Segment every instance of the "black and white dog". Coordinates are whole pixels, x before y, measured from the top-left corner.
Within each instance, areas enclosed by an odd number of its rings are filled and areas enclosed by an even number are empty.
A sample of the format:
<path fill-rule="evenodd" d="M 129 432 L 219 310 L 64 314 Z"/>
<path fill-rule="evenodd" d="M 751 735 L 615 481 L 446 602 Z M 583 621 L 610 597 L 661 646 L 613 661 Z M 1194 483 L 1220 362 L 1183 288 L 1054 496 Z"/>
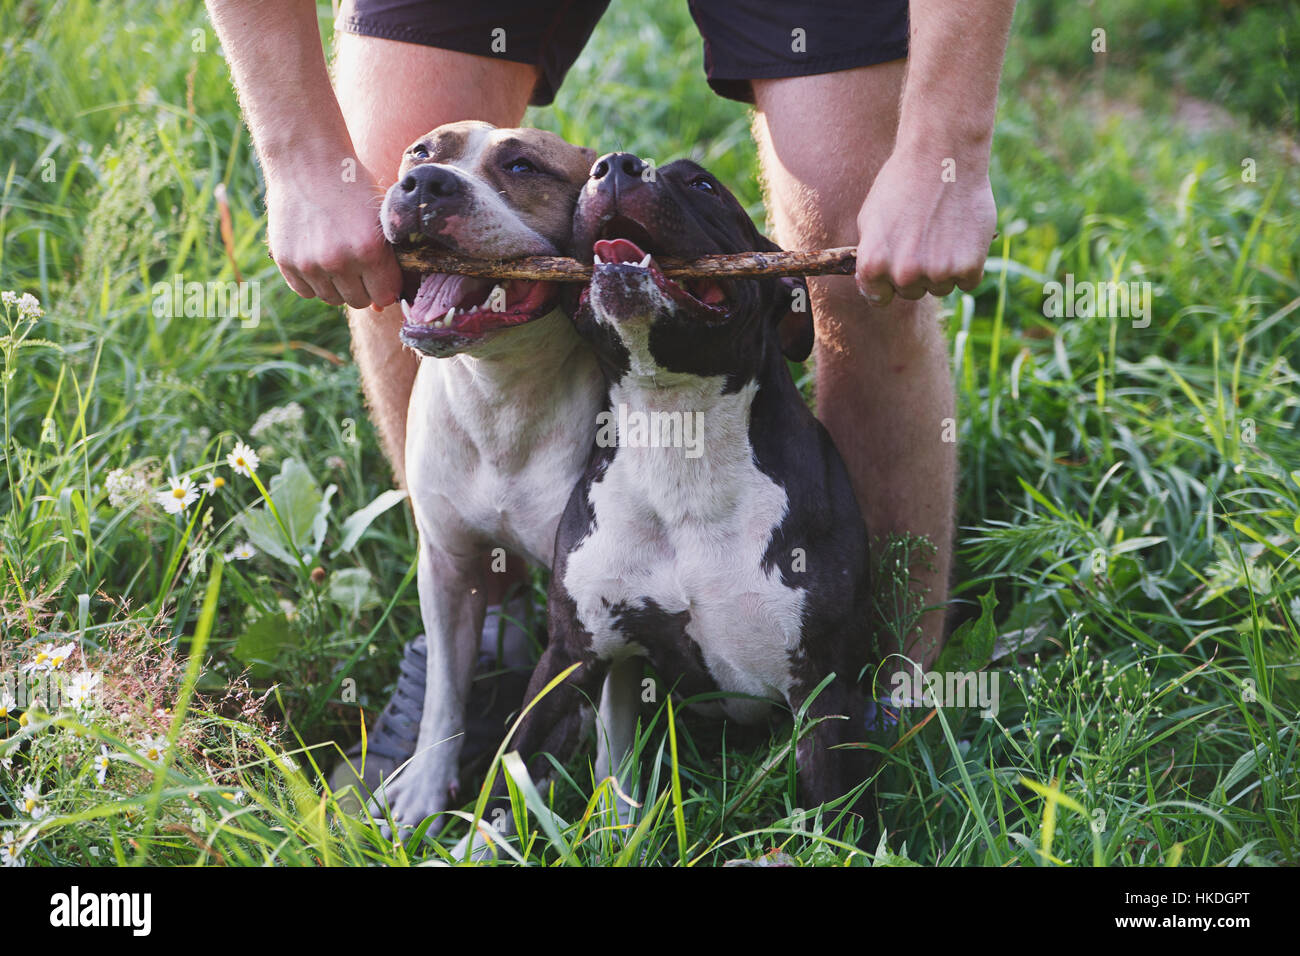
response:
<path fill-rule="evenodd" d="M 575 325 L 597 354 L 609 390 L 606 412 L 599 417 L 590 457 L 558 529 L 549 604 L 550 642 L 530 681 L 529 700 L 572 664 L 579 665 L 566 682 L 541 698 L 522 720 L 514 746 L 538 775 L 547 769 L 543 751 L 565 759 L 581 737 L 583 704 L 605 689 L 600 709 L 609 757 L 596 767 L 603 778 L 631 746 L 640 702 L 642 657 L 683 697 L 719 690 L 740 695 L 720 701 L 724 714 L 746 722 L 758 718 L 775 700 L 820 721 L 796 748 L 801 800 L 810 807 L 844 795 L 867 776 L 861 749 L 832 749 L 862 738 L 864 700 L 858 683 L 871 655 L 867 533 L 842 460 L 796 388 L 784 358 L 805 359 L 813 342 L 805 282 L 778 278 L 676 282 L 663 275 L 655 260 L 772 248 L 733 196 L 702 167 L 684 159 L 654 170 L 627 152 L 598 159 L 578 201 L 572 247 L 594 263 L 594 275 L 576 307 Z"/>

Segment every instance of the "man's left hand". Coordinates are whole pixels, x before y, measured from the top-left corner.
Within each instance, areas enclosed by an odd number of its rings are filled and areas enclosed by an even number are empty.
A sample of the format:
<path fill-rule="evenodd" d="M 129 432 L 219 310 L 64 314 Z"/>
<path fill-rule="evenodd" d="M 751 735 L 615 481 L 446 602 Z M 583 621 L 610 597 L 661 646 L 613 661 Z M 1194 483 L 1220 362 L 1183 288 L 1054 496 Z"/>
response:
<path fill-rule="evenodd" d="M 986 156 L 966 161 L 900 145 L 881 168 L 857 218 L 860 239 L 857 254 L 856 282 L 861 293 L 874 305 L 885 305 L 896 295 L 915 301 L 927 293 L 943 297 L 956 286 L 968 292 L 979 284 L 988 250 L 996 228 L 996 208 L 989 180 Z"/>

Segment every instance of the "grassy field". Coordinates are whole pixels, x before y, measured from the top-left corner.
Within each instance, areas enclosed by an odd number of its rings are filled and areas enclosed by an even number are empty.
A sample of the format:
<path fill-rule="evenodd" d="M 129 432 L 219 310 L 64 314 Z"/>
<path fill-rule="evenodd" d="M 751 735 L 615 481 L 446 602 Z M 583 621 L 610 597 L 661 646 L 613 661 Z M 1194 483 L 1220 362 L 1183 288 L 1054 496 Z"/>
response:
<path fill-rule="evenodd" d="M 876 735 L 881 838 L 862 850 L 819 831 L 830 815 L 796 805 L 790 741 L 807 727 L 779 724 L 766 739 L 718 747 L 715 728 L 663 706 L 638 739 L 642 808 L 631 836 L 615 832 L 585 756 L 560 769 L 548 789 L 516 788 L 519 831 L 503 862 L 709 866 L 738 861 L 868 865 L 1268 865 L 1300 862 L 1300 174 L 1295 83 L 1300 20 L 1295 4 L 1023 2 L 1017 15 L 993 156 L 1000 230 L 982 287 L 944 302 L 960 411 L 961 486 L 955 595 L 965 619 L 939 666 L 998 676 L 1001 697 L 995 718 L 969 708 L 905 709 L 898 729 Z M 385 701 L 402 643 L 419 631 L 412 521 L 393 500 L 339 311 L 292 295 L 265 254 L 260 178 L 217 45 L 200 3 L 0 2 L 0 267 L 4 440 L 0 492 L 0 676 L 79 672 L 83 701 L 50 710 L 0 694 L 0 855 L 5 863 L 399 864 L 439 860 L 468 829 L 474 806 L 461 807 L 403 845 L 340 813 L 318 775 Z M 579 143 L 703 161 L 762 219 L 746 109 L 709 93 L 685 3 L 647 17 L 627 0 L 617 0 L 552 108 L 529 117 Z M 1054 313 L 1050 282 L 1148 283 L 1151 311 L 1142 319 Z M 155 285 L 237 279 L 258 290 L 257 322 L 168 309 Z M 198 498 L 176 515 L 161 507 L 173 477 L 193 480 Z M 235 473 L 225 458 L 242 439 L 261 457 L 254 477 Z M 230 244 L 223 243 L 217 185 L 229 200 Z M 1091 53 L 1093 28 L 1107 28 L 1108 53 Z"/>

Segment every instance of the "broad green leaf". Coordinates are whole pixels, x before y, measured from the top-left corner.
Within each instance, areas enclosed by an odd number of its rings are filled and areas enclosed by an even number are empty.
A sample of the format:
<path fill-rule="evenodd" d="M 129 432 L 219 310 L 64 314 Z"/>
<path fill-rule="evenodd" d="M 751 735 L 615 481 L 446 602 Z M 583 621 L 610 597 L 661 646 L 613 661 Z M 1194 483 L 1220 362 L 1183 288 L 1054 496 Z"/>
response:
<path fill-rule="evenodd" d="M 364 568 L 346 568 L 332 572 L 324 593 L 326 598 L 346 608 L 350 616 L 356 616 L 362 610 L 380 605 L 382 601 L 380 594 L 373 584 L 370 572 Z"/>
<path fill-rule="evenodd" d="M 408 496 L 405 490 L 391 489 L 381 493 L 371 502 L 348 517 L 344 522 L 342 528 L 342 540 L 333 553 L 340 553 L 350 551 L 373 521 L 380 515 Z"/>
<path fill-rule="evenodd" d="M 266 678 L 271 676 L 278 658 L 284 649 L 297 643 L 297 637 L 288 619 L 282 613 L 259 616 L 237 639 L 232 653 L 236 658 L 249 666 L 254 677 Z"/>
<path fill-rule="evenodd" d="M 934 670 L 960 672 L 981 669 L 991 661 L 997 636 L 997 629 L 993 614 L 998 604 L 994 589 L 991 585 L 989 589 L 980 599 L 981 610 L 978 619 L 964 621 L 952 634 L 934 666 Z"/>
<path fill-rule="evenodd" d="M 271 479 L 267 490 L 279 516 L 278 522 L 265 503 L 242 514 L 239 522 L 249 540 L 257 549 L 291 565 L 296 564 L 293 549 L 311 556 L 318 554 L 324 541 L 331 498 L 337 487 L 331 484 L 322 495 L 308 468 L 292 458 L 285 460 L 278 475 Z"/>

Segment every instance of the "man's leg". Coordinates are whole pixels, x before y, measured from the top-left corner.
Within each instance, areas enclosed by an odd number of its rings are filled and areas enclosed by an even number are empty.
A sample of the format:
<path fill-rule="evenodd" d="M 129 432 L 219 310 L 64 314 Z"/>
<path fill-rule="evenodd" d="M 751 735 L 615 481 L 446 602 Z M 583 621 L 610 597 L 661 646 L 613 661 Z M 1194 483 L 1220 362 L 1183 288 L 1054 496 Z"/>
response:
<path fill-rule="evenodd" d="M 466 119 L 480 119 L 501 127 L 519 125 L 538 75 L 533 66 L 407 43 L 341 32 L 337 34 L 333 74 L 335 90 L 358 157 L 385 190 L 395 178 L 403 151 L 417 138 L 440 124 Z M 401 345 L 397 335 L 403 319 L 399 305 L 382 311 L 348 309 L 354 351 L 368 403 L 398 484 L 405 488 L 404 456 L 407 408 L 418 359 Z"/>
<path fill-rule="evenodd" d="M 818 411 L 847 465 L 870 532 L 877 543 L 890 534 L 925 535 L 937 548 L 932 568 L 913 566 L 911 575 L 928 592 L 922 596 L 927 606 L 946 603 L 952 543 L 956 461 L 955 445 L 941 440 L 944 419 L 954 417 L 954 392 L 935 300 L 896 301 L 883 308 L 869 306 L 850 277 L 824 277 L 809 282 L 817 331 L 816 394 Z M 778 242 L 786 248 L 811 249 L 858 244 L 856 218 L 875 176 L 893 149 L 905 63 L 901 61 L 807 77 L 752 81 L 757 109 L 754 123 L 769 210 Z M 944 611 L 938 608 L 922 617 L 922 633 L 908 640 L 907 654 L 925 666 L 932 662 L 943 642 Z"/>

